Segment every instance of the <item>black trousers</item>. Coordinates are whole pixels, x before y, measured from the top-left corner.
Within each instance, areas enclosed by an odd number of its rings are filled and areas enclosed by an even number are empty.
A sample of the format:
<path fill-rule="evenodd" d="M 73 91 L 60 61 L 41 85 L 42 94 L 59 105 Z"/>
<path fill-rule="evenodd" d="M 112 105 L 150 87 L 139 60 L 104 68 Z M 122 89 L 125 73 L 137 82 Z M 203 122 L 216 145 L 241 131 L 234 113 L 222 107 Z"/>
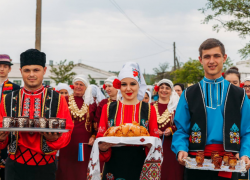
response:
<path fill-rule="evenodd" d="M 227 178 L 219 177 L 218 175 L 218 171 L 211 171 L 201 170 L 197 170 L 185 168 L 184 178 L 185 176 L 184 180 L 238 180 L 238 173 L 232 173 L 232 177 L 231 179 Z"/>
<path fill-rule="evenodd" d="M 17 163 L 17 162 L 12 160 L 9 158 L 7 158 L 5 169 L 5 179 L 8 180 L 55 180 L 56 166 L 55 162 L 47 165 L 39 166 L 33 166 Z"/>

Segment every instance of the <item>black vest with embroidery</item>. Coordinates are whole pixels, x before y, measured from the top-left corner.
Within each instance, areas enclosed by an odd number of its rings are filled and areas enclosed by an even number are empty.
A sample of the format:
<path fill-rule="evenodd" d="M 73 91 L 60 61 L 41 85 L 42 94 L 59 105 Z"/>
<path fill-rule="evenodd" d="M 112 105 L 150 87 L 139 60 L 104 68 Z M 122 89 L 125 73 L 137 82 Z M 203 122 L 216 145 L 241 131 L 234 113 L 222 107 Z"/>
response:
<path fill-rule="evenodd" d="M 151 107 L 149 103 L 141 102 L 140 101 L 139 116 L 139 124 L 144 127 L 148 130 L 149 121 L 150 119 L 150 115 Z M 115 122 L 117 113 L 118 111 L 119 102 L 116 101 L 111 103 L 108 106 L 108 128 L 113 127 L 111 126 L 116 126 L 114 122 Z"/>
<path fill-rule="evenodd" d="M 42 116 L 48 118 L 57 116 L 59 104 L 60 102 L 60 94 L 55 91 L 47 89 L 45 91 L 44 103 L 44 107 L 40 108 L 44 108 L 44 112 Z M 7 116 L 14 117 L 18 117 L 18 116 L 20 109 L 19 105 L 20 106 L 19 101 L 21 89 L 20 89 L 6 95 L 4 101 L 5 99 L 5 105 Z M 15 154 L 17 149 L 18 141 L 18 131 L 17 133 L 11 132 L 9 138 L 9 153 L 11 154 Z M 49 154 L 55 152 L 47 145 L 46 140 L 42 135 L 41 137 L 41 149 L 45 154 Z M 21 111 L 20 114 L 22 113 Z"/>
<path fill-rule="evenodd" d="M 231 84 L 229 84 L 226 96 L 224 107 L 224 111 L 223 118 L 224 116 L 223 125 L 223 146 L 225 151 L 235 152 L 239 152 L 240 148 L 240 138 L 241 116 L 241 110 L 245 97 L 245 91 L 241 88 L 235 86 Z M 200 83 L 198 83 L 186 89 L 185 93 L 185 97 L 188 104 L 190 115 L 190 119 L 191 123 L 190 126 L 189 151 L 195 151 L 204 150 L 205 148 L 207 137 L 207 115 L 205 101 L 201 87 Z"/>

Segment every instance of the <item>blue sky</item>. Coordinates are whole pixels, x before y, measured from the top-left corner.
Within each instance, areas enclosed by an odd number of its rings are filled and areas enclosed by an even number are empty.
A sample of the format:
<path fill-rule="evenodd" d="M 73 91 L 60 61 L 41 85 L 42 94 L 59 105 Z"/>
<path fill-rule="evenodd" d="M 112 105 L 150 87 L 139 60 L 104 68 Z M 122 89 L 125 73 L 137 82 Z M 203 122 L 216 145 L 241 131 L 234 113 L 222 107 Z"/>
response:
<path fill-rule="evenodd" d="M 159 63 L 168 62 L 172 67 L 173 63 L 173 42 L 176 42 L 177 52 L 177 56 L 181 62 L 185 62 L 190 58 L 197 59 L 199 45 L 206 39 L 211 37 L 220 39 L 225 45 L 227 54 L 235 62 L 241 60 L 237 51 L 244 46 L 248 39 L 244 40 L 239 38 L 236 32 L 226 32 L 222 30 L 218 33 L 212 30 L 212 25 L 216 22 L 207 24 L 200 24 L 205 17 L 198 9 L 205 6 L 206 0 L 178 0 L 174 1 L 166 0 L 116 0 L 114 6 L 114 0 L 86 0 L 82 1 L 76 0 L 43 0 L 42 17 L 42 51 L 46 53 L 48 60 L 60 61 L 66 59 L 84 63 L 105 70 L 119 70 L 126 61 L 137 61 L 146 73 L 153 73 L 153 67 L 157 67 Z M 0 0 L 0 22 L 1 26 L 0 31 L 0 53 L 9 54 L 12 58 L 14 62 L 18 62 L 20 53 L 30 48 L 34 48 L 35 42 L 35 20 L 36 0 Z"/>

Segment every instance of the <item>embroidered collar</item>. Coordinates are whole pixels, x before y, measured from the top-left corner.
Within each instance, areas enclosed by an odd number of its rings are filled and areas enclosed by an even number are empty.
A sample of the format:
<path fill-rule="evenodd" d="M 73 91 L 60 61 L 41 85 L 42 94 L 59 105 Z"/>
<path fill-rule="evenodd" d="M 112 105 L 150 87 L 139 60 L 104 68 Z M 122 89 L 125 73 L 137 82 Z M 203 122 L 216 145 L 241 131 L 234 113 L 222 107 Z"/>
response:
<path fill-rule="evenodd" d="M 45 88 L 44 87 L 43 85 L 42 87 L 34 91 L 27 90 L 26 88 L 23 88 L 24 93 L 27 94 L 33 95 L 34 94 L 39 94 L 43 92 Z"/>
<path fill-rule="evenodd" d="M 209 79 L 204 76 L 203 81 L 207 83 L 217 83 L 223 81 L 224 79 L 222 76 L 216 79 Z"/>

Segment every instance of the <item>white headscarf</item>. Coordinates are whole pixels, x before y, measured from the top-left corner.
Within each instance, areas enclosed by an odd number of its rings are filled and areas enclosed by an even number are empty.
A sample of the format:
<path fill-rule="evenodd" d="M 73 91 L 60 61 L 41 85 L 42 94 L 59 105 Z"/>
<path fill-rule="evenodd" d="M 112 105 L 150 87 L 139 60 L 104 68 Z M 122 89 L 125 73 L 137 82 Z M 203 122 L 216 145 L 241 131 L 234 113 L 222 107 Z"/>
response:
<path fill-rule="evenodd" d="M 56 86 L 55 90 L 59 91 L 63 89 L 67 90 L 69 95 L 70 93 L 71 95 L 71 88 L 65 83 L 60 83 Z"/>
<path fill-rule="evenodd" d="M 118 77 L 114 76 L 110 76 L 112 77 L 108 77 L 104 82 L 104 84 L 108 84 L 113 86 L 113 83 L 114 79 L 118 79 Z"/>
<path fill-rule="evenodd" d="M 105 85 L 112 85 L 113 87 L 113 82 L 116 78 L 117 79 L 119 78 L 116 76 L 110 76 L 112 77 L 108 77 L 104 82 Z M 119 97 L 120 92 L 119 94 L 120 90 L 118 90 L 117 97 L 116 99 L 118 100 L 116 101 L 121 100 L 120 95 Z"/>
<path fill-rule="evenodd" d="M 179 95 L 175 92 L 173 84 L 171 80 L 165 79 L 163 79 L 157 83 L 157 86 L 159 86 L 164 83 L 168 84 L 171 88 L 172 92 L 170 96 L 170 100 L 168 104 L 168 110 L 171 114 L 174 110 L 176 110 L 179 100 Z"/>
<path fill-rule="evenodd" d="M 147 103 L 151 103 L 151 92 L 147 90 L 146 89 L 146 93 L 147 93 L 149 98 L 149 102 Z"/>
<path fill-rule="evenodd" d="M 89 85 L 89 81 L 87 77 L 84 75 L 76 75 L 73 80 L 73 85 L 76 81 L 80 81 L 84 83 L 86 87 L 86 90 L 83 96 L 84 103 L 88 105 L 93 104 L 94 102 L 94 100 L 92 94 L 91 86 Z"/>
<path fill-rule="evenodd" d="M 142 101 L 145 95 L 145 93 L 147 86 L 143 76 L 140 70 L 139 64 L 134 62 L 126 62 L 128 63 L 124 64 L 119 74 L 118 78 L 120 81 L 125 78 L 132 78 L 136 80 L 138 82 L 139 86 L 139 90 L 137 96 L 138 100 L 141 101 Z M 119 92 L 119 96 L 122 97 L 120 90 Z"/>
<path fill-rule="evenodd" d="M 95 97 L 96 97 L 96 103 L 99 104 L 104 98 L 105 100 L 105 97 L 101 91 L 100 88 L 95 85 L 91 84 L 90 87 L 91 85 L 92 92 L 92 96 Z"/>
<path fill-rule="evenodd" d="M 249 81 L 250 81 L 250 76 L 247 76 L 244 80 L 244 82 Z"/>

